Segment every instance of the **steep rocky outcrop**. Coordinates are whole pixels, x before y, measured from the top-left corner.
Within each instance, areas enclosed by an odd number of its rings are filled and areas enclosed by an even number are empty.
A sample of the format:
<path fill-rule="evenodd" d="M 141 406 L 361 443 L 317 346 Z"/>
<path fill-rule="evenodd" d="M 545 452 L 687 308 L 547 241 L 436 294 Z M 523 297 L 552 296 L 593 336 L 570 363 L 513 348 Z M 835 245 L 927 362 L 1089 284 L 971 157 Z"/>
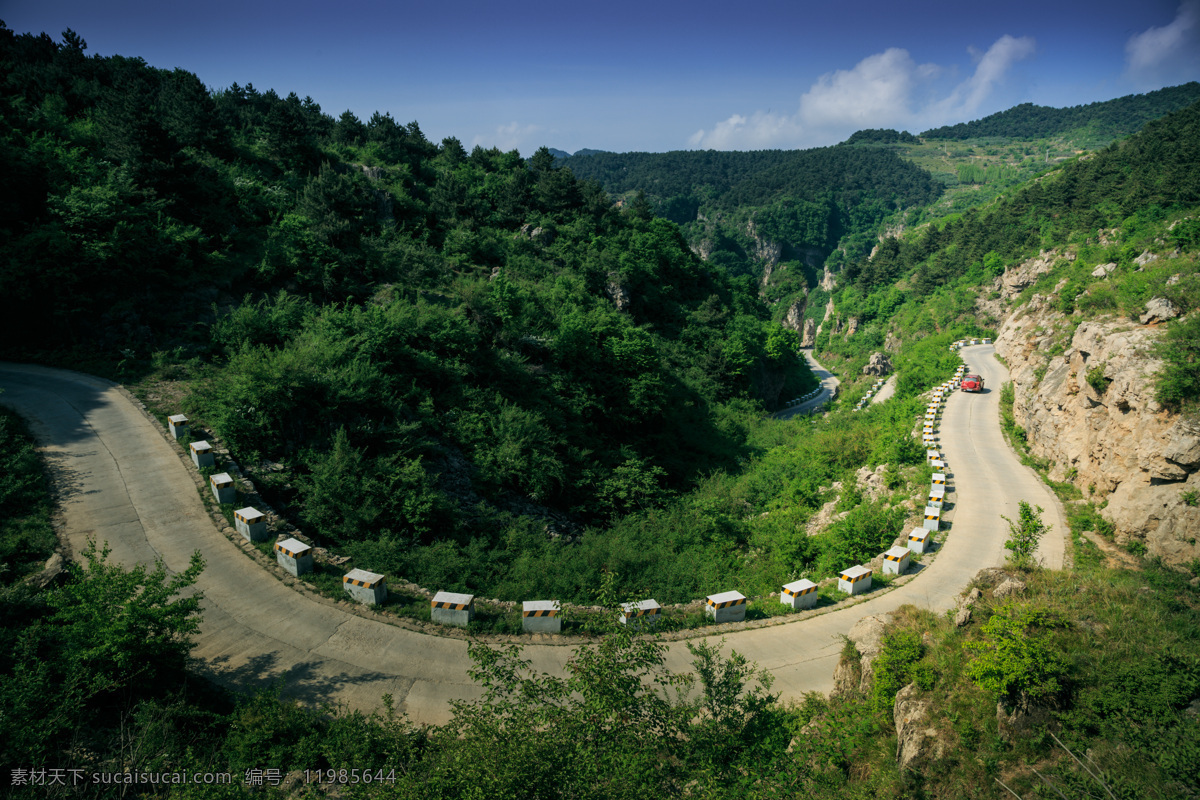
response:
<path fill-rule="evenodd" d="M 750 219 L 746 226 L 746 233 L 753 241 L 752 256 L 764 263 L 764 269 L 763 286 L 767 283 L 771 273 L 776 265 L 780 262 L 783 250 L 783 244 L 766 238 L 760 234 L 754 222 Z"/>
<path fill-rule="evenodd" d="M 1185 565 L 1200 556 L 1200 508 L 1185 503 L 1184 493 L 1200 491 L 1200 423 L 1168 412 L 1154 400 L 1154 376 L 1162 364 L 1153 356 L 1152 345 L 1164 328 L 1158 324 L 1139 324 L 1123 318 L 1083 322 L 1056 311 L 1048 297 L 1036 295 L 1003 323 L 996 341 L 997 352 L 1007 360 L 1015 388 L 1014 417 L 1025 430 L 1032 453 L 1051 462 L 1050 478 L 1074 483 L 1088 499 L 1106 503 L 1101 514 L 1115 526 L 1117 541 L 1141 540 L 1150 554 L 1172 564 Z M 1048 259 L 1027 262 L 1034 273 Z M 1156 314 L 1170 312 L 1158 305 Z"/>
<path fill-rule="evenodd" d="M 803 333 L 805 323 L 804 316 L 806 308 L 806 297 L 803 297 L 793 302 L 786 313 L 782 321 L 783 327 L 790 329 L 799 333 Z"/>
<path fill-rule="evenodd" d="M 814 347 L 816 335 L 818 331 L 818 327 L 815 321 L 811 318 L 805 320 L 802 334 L 801 347 L 809 348 Z"/>
<path fill-rule="evenodd" d="M 946 751 L 945 743 L 939 736 L 938 730 L 932 726 L 932 702 L 921 698 L 919 688 L 914 684 L 908 684 L 896 694 L 893 711 L 897 741 L 897 764 L 899 769 L 920 769 L 934 760 L 942 758 Z"/>
<path fill-rule="evenodd" d="M 889 613 L 861 618 L 850 630 L 847 637 L 857 652 L 858 659 L 841 658 L 834 674 L 834 688 L 830 696 L 845 695 L 854 692 L 868 692 L 873 684 L 874 675 L 873 662 L 882 651 L 882 637 L 890 617 Z"/>
<path fill-rule="evenodd" d="M 883 353 L 876 352 L 871 355 L 867 365 L 864 366 L 862 372 L 866 375 L 882 376 L 890 374 L 893 370 L 893 365 L 889 358 Z"/>

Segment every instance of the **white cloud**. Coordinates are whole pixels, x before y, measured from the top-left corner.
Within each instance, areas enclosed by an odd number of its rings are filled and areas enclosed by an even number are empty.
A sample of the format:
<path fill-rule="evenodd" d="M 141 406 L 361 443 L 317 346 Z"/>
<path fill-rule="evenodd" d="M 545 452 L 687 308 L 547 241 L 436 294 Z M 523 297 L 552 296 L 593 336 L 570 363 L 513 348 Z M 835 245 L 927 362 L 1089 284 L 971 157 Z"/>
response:
<path fill-rule="evenodd" d="M 1032 55 L 1035 50 L 1035 41 L 1030 37 L 1015 37 L 1005 35 L 995 42 L 987 52 L 979 56 L 974 74 L 954 89 L 949 96 L 931 105 L 923 116 L 941 119 L 933 125 L 962 121 L 974 114 L 1015 63 Z"/>
<path fill-rule="evenodd" d="M 802 135 L 803 130 L 793 117 L 767 112 L 758 111 L 748 118 L 737 114 L 717 124 L 709 131 L 699 130 L 689 138 L 689 144 L 696 148 L 725 150 L 730 149 L 743 149 L 750 150 L 775 148 Z"/>
<path fill-rule="evenodd" d="M 515 121 L 508 124 L 497 126 L 491 134 L 477 134 L 472 139 L 472 147 L 479 146 L 486 148 L 495 147 L 505 152 L 517 149 L 524 152 L 533 148 L 523 146 L 529 142 L 530 137 L 542 130 L 541 126 L 530 124 L 523 125 Z"/>
<path fill-rule="evenodd" d="M 1146 85 L 1195 79 L 1200 71 L 1200 0 L 1185 0 L 1180 5 L 1173 21 L 1163 27 L 1153 27 L 1131 37 L 1125 45 L 1127 74 L 1136 81 Z"/>
<path fill-rule="evenodd" d="M 822 76 L 801 98 L 798 116 L 806 127 L 822 127 L 852 125 L 858 128 L 887 126 L 908 120 L 912 91 L 922 75 L 932 74 L 931 65 L 918 66 L 905 49 L 891 48 L 882 53 L 867 57 L 850 70 L 840 70 Z"/>
<path fill-rule="evenodd" d="M 935 81 L 952 70 L 933 64 L 917 64 L 905 49 L 892 48 L 864 59 L 849 70 L 839 70 L 821 76 L 802 96 L 797 113 L 790 115 L 758 111 L 748 116 L 736 114 L 706 130 L 699 130 L 687 140 L 692 147 L 710 149 L 759 149 L 769 147 L 806 147 L 833 143 L 862 128 L 905 128 L 919 130 L 961 120 L 976 111 L 1008 73 L 1013 64 L 1033 54 L 1035 47 L 1033 38 L 1003 36 L 985 52 L 971 50 L 976 66 L 973 74 L 942 96 L 932 95 Z"/>

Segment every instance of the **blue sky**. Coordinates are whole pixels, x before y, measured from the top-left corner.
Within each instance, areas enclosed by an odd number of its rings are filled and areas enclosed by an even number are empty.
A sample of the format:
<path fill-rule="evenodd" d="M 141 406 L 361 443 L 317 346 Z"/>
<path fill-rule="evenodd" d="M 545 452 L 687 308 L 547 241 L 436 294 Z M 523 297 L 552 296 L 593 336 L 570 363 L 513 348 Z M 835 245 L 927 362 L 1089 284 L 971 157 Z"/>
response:
<path fill-rule="evenodd" d="M 456 135 L 464 144 L 518 148 L 525 156 L 543 144 L 572 152 L 585 147 L 617 151 L 643 150 L 801 148 L 834 144 L 860 128 L 891 127 L 913 131 L 973 119 L 1025 102 L 1067 107 L 1200 79 L 1200 0 L 1094 0 L 1089 3 L 1019 0 L 996 4 L 861 0 L 833 3 L 765 0 L 668 2 L 613 0 L 604 3 L 482 2 L 268 2 L 219 0 L 195 5 L 168 0 L 1 0 L 0 16 L 12 31 L 58 35 L 69 26 L 87 40 L 90 54 L 139 56 L 156 67 L 189 69 L 214 89 L 237 83 L 311 97 L 335 117 L 347 108 L 364 120 L 379 109 L 404 122 L 417 120 L 430 140 Z"/>

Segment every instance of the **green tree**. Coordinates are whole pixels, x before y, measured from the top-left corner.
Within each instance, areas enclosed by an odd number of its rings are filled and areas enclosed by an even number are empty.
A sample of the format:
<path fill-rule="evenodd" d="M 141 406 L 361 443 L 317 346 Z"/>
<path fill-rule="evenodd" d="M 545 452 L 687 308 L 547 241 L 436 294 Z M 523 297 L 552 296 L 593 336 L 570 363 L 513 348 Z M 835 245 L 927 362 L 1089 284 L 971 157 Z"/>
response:
<path fill-rule="evenodd" d="M 1006 516 L 1001 517 L 1008 523 L 1010 534 L 1004 545 L 1010 552 L 1009 560 L 1014 566 L 1025 568 L 1034 565 L 1034 555 L 1041 537 L 1052 527 L 1043 523 L 1040 515 L 1044 510 L 1039 506 L 1031 506 L 1026 500 L 1019 501 L 1019 515 L 1017 523 Z"/>
<path fill-rule="evenodd" d="M 1182 320 L 1174 320 L 1168 325 L 1167 332 L 1156 345 L 1157 354 L 1163 361 L 1163 366 L 1157 377 L 1157 399 L 1162 404 L 1176 409 L 1195 402 L 1200 396 L 1200 314 L 1192 313 Z"/>
<path fill-rule="evenodd" d="M 72 678 L 86 681 L 90 693 L 109 691 L 139 683 L 152 683 L 160 676 L 183 671 L 192 646 L 190 636 L 199 630 L 201 594 L 179 595 L 194 584 L 205 566 L 200 551 L 194 552 L 186 569 L 172 576 L 163 562 L 157 560 L 152 570 L 140 564 L 128 569 L 108 561 L 109 548 L 98 549 L 93 539 L 81 554 L 83 563 L 70 565 L 71 581 L 50 594 L 47 602 L 52 611 L 47 622 L 54 629 Z"/>
<path fill-rule="evenodd" d="M 968 674 L 975 683 L 1001 700 L 1011 703 L 1023 695 L 1032 699 L 1048 698 L 1059 692 L 1065 667 L 1049 644 L 1047 629 L 1061 627 L 1063 622 L 1046 610 L 1019 604 L 1005 604 L 998 608 L 982 627 L 983 641 L 967 642 L 967 648 L 976 655 L 968 668 Z"/>

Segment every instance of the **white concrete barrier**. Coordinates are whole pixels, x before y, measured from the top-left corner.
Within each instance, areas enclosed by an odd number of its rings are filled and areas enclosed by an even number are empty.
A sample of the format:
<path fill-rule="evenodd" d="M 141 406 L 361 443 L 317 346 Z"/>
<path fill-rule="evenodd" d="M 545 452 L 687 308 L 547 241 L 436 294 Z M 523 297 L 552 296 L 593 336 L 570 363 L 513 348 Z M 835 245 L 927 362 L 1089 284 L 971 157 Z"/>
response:
<path fill-rule="evenodd" d="M 661 607 L 654 598 L 630 603 L 622 603 L 622 610 L 619 618 L 621 623 L 631 628 L 650 627 L 657 625 L 661 618 Z"/>
<path fill-rule="evenodd" d="M 370 605 L 378 605 L 384 602 L 387 596 L 386 582 L 384 575 L 360 569 L 354 569 L 343 576 L 343 587 L 350 597 L 360 603 Z"/>
<path fill-rule="evenodd" d="M 896 546 L 891 548 L 883 554 L 884 558 L 883 563 L 883 572 L 899 575 L 907 571 L 910 563 L 910 551 L 907 547 Z"/>
<path fill-rule="evenodd" d="M 941 513 L 941 509 L 926 506 L 924 512 L 924 518 L 923 527 L 932 532 L 939 532 Z"/>
<path fill-rule="evenodd" d="M 197 468 L 210 467 L 215 466 L 215 459 L 213 454 L 211 445 L 206 441 L 198 441 L 190 444 L 189 447 L 193 462 Z"/>
<path fill-rule="evenodd" d="M 794 610 L 812 608 L 818 600 L 817 586 L 813 581 L 802 579 L 791 583 L 783 585 L 780 597 L 781 604 L 790 606 Z"/>
<path fill-rule="evenodd" d="M 560 602 L 553 600 L 545 601 L 523 601 L 523 628 L 524 632 L 561 633 L 562 626 L 561 609 Z"/>
<path fill-rule="evenodd" d="M 227 473 L 219 473 L 210 476 L 210 487 L 214 496 L 218 503 L 232 503 L 236 501 L 236 491 L 232 477 Z"/>
<path fill-rule="evenodd" d="M 870 569 L 860 565 L 856 565 L 844 570 L 839 574 L 838 589 L 843 592 L 852 595 L 863 593 L 870 589 L 872 584 L 872 573 Z"/>
<path fill-rule="evenodd" d="M 265 540 L 268 535 L 266 517 L 263 513 L 251 507 L 246 507 L 234 511 L 235 525 L 236 530 L 246 539 L 253 542 Z"/>
<path fill-rule="evenodd" d="M 293 538 L 289 538 L 281 542 L 276 542 L 275 549 L 278 564 L 291 574 L 298 577 L 302 575 L 313 571 L 314 563 L 312 552 L 312 548 L 308 545 Z"/>
<path fill-rule="evenodd" d="M 438 591 L 431 601 L 431 618 L 433 622 L 449 626 L 466 627 L 474 618 L 474 596 L 469 594 Z"/>
<path fill-rule="evenodd" d="M 182 414 L 168 416 L 168 424 L 172 437 L 176 439 L 182 438 L 188 433 L 190 428 L 188 418 Z"/>
<path fill-rule="evenodd" d="M 932 531 L 922 528 L 917 528 L 910 532 L 908 536 L 908 546 L 909 550 L 915 553 L 924 553 L 932 542 Z"/>
<path fill-rule="evenodd" d="M 730 591 L 707 596 L 705 608 L 706 614 L 718 623 L 743 621 L 745 617 L 747 598 L 736 591 Z"/>

